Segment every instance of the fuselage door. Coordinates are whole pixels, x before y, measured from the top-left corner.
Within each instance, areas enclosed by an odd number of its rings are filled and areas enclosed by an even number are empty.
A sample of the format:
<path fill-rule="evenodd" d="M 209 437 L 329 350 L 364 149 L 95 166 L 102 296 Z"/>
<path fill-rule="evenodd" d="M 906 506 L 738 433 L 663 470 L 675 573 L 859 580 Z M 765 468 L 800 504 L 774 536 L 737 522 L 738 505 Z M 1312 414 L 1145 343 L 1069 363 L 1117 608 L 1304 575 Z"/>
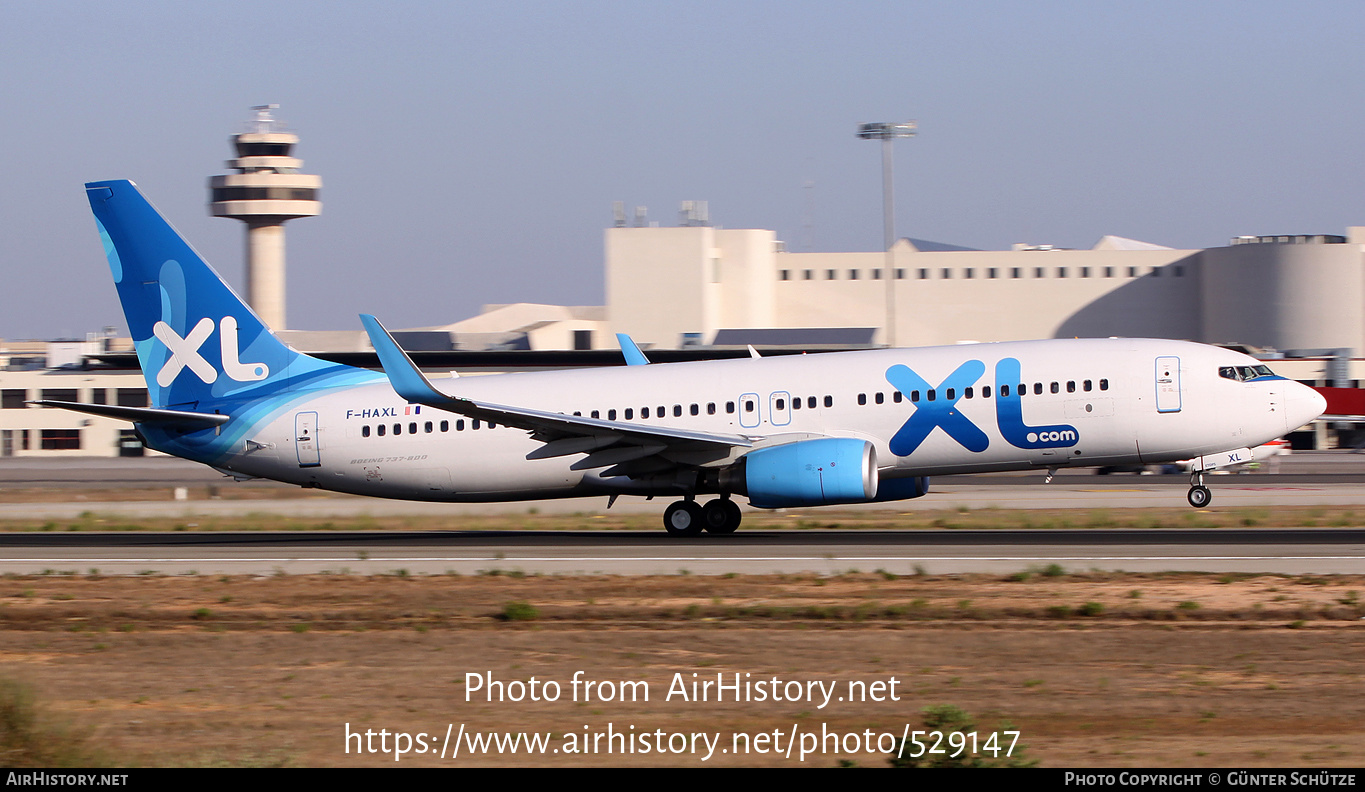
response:
<path fill-rule="evenodd" d="M 775 426 L 787 426 L 791 421 L 790 404 L 791 400 L 790 393 L 783 391 L 770 393 L 769 408 L 769 422 Z"/>
<path fill-rule="evenodd" d="M 1181 411 L 1182 400 L 1179 358 L 1174 356 L 1161 356 L 1156 359 L 1155 377 L 1156 381 L 1156 405 L 1158 413 L 1172 413 Z"/>
<path fill-rule="evenodd" d="M 747 428 L 753 428 L 759 426 L 761 418 L 759 399 L 757 393 L 745 393 L 740 396 L 738 407 L 740 426 Z"/>
<path fill-rule="evenodd" d="M 296 426 L 295 441 L 299 467 L 311 467 L 320 466 L 319 444 L 317 438 L 318 413 L 310 411 L 296 413 Z"/>

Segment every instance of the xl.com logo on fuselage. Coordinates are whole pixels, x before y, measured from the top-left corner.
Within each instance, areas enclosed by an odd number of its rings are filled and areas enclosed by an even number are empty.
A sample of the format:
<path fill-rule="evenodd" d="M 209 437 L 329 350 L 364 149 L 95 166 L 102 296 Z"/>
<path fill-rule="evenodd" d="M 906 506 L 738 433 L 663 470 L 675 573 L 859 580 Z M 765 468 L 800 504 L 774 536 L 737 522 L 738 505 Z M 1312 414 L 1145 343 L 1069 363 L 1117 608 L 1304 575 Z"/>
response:
<path fill-rule="evenodd" d="M 915 451 L 935 428 L 939 428 L 968 450 L 981 453 L 989 447 L 989 436 L 956 408 L 967 387 L 973 386 L 986 371 L 985 363 L 971 359 L 962 364 L 935 388 L 906 365 L 894 365 L 886 371 L 886 379 L 902 393 L 908 396 L 917 390 L 934 399 L 913 400 L 916 410 L 891 439 L 888 447 L 896 456 L 907 456 Z M 997 426 L 1003 438 L 1014 447 L 1026 449 L 1062 448 L 1074 446 L 1079 442 L 1079 432 L 1071 425 L 1051 425 L 1029 426 L 1023 421 L 1020 362 L 1013 358 L 1004 358 L 997 363 L 995 372 L 996 392 L 995 407 Z"/>

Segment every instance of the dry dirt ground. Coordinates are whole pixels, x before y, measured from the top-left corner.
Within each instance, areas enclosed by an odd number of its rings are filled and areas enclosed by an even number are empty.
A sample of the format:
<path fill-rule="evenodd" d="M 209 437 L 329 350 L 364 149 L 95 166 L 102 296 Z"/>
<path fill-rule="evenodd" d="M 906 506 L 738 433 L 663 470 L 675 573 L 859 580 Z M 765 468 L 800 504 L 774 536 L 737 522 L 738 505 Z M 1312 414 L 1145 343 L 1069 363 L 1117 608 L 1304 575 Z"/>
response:
<path fill-rule="evenodd" d="M 398 732 L 421 737 L 433 752 L 404 754 L 398 766 L 545 765 L 706 765 L 833 766 L 841 760 L 883 766 L 886 757 L 862 750 L 863 741 L 921 728 L 923 708 L 950 703 L 973 715 L 980 740 L 1006 722 L 1021 733 L 1018 750 L 1045 766 L 1365 766 L 1365 577 L 1050 574 L 896 578 L 867 571 L 839 576 L 481 577 L 111 577 L 68 575 L 0 578 L 0 676 L 23 684 L 38 702 L 43 739 L 70 744 L 70 762 L 168 765 L 393 766 Z M 695 680 L 779 681 L 775 688 L 799 700 L 695 701 L 668 695 L 675 675 L 689 686 Z M 452 733 L 535 732 L 550 734 L 547 753 L 448 751 L 447 725 Z M 515 696 L 515 681 L 560 684 L 559 701 L 489 701 L 468 674 L 488 674 Z M 660 754 L 675 734 L 718 738 L 709 760 L 704 746 Z M 603 683 L 646 682 L 650 700 L 621 701 L 625 687 L 607 686 L 617 700 L 601 701 Z M 593 701 L 574 701 L 574 674 L 597 684 Z M 634 754 L 598 737 L 610 729 L 628 734 Z M 372 729 L 374 754 L 344 735 Z M 839 744 L 811 742 L 828 731 L 843 736 Z M 790 758 L 784 751 L 794 729 L 800 735 Z M 736 751 L 736 733 L 746 737 L 750 751 Z M 834 691 L 825 705 L 817 681 Z M 800 761 L 801 740 L 816 749 Z M 867 701 L 838 700 L 865 691 Z"/>

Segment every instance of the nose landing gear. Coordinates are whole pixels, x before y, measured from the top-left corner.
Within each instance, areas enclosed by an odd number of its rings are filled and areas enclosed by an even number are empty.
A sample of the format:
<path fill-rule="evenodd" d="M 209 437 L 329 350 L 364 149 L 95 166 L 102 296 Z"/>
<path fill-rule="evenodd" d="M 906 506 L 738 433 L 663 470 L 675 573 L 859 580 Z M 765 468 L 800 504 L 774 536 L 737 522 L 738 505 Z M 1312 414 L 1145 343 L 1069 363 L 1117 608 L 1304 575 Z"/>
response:
<path fill-rule="evenodd" d="M 1187 499 L 1191 506 L 1195 508 L 1202 508 L 1208 505 L 1211 500 L 1211 492 L 1203 483 L 1203 471 L 1198 471 L 1191 474 L 1191 487 L 1187 495 Z"/>

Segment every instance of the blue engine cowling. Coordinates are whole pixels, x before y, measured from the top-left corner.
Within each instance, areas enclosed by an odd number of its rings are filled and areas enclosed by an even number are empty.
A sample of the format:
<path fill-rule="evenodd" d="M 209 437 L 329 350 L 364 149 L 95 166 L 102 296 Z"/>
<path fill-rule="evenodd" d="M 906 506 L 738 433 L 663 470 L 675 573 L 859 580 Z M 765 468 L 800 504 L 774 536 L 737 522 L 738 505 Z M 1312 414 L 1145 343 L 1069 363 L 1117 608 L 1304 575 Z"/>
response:
<path fill-rule="evenodd" d="M 761 508 L 773 508 L 865 502 L 877 497 L 878 477 L 874 447 L 867 441 L 850 438 L 823 438 L 758 449 L 745 455 L 745 483 L 751 505 Z"/>

